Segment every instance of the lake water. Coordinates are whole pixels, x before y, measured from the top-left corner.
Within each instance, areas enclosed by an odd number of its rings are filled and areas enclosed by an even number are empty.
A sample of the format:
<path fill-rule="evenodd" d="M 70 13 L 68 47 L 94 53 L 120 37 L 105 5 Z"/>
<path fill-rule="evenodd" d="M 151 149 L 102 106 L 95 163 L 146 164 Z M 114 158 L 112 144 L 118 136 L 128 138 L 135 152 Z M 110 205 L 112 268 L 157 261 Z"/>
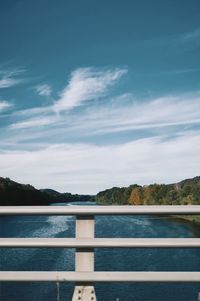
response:
<path fill-rule="evenodd" d="M 95 249 L 95 270 L 100 271 L 200 271 L 200 249 L 149 249 Z M 96 237 L 153 237 L 194 237 L 198 234 L 191 225 L 163 218 L 148 216 L 104 216 L 95 218 L 96 223 L 95 226 Z M 197 301 L 200 290 L 200 284 L 196 283 L 181 284 L 153 283 L 145 284 L 141 283 L 131 284 L 121 283 L 113 284 L 96 284 L 96 290 L 97 300 L 100 301 L 168 301 L 172 300 L 193 301 Z M 9 270 L 24 271 L 28 270 L 37 271 L 55 271 L 74 270 L 74 249 L 13 249 L 0 249 L 0 269 L 3 271 Z M 75 233 L 75 217 L 51 216 L 52 217 L 37 216 L 17 216 L 15 217 L 0 217 L 0 237 L 73 237 Z M 73 284 L 69 284 L 61 283 L 58 297 L 56 283 L 0 283 L 0 301 L 71 301 L 73 290 Z"/>

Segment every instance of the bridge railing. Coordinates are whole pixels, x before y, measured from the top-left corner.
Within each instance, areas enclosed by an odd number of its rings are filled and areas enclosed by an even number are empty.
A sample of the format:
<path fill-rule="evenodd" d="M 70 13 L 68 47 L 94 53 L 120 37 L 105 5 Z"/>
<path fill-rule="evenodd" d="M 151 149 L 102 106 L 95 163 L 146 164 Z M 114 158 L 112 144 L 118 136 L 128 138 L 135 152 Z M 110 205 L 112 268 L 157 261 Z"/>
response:
<path fill-rule="evenodd" d="M 122 248 L 126 247 L 131 248 L 147 248 L 151 247 L 162 248 L 167 247 L 196 248 L 200 247 L 200 238 L 95 238 L 95 221 L 94 217 L 97 215 L 200 215 L 200 206 L 196 205 L 189 205 L 185 206 L 15 206 L 0 206 L 0 215 L 72 215 L 76 216 L 76 238 L 0 238 L 0 247 L 9 248 L 41 248 L 46 247 L 69 248 L 76 248 L 75 259 L 75 272 L 59 271 L 0 271 L 0 281 L 45 281 L 68 282 L 76 282 L 72 300 L 96 300 L 95 290 L 93 284 L 96 282 L 200 282 L 200 272 L 177 272 L 153 272 L 149 271 L 145 272 L 105 272 L 107 271 L 97 272 L 94 271 L 94 248 Z"/>

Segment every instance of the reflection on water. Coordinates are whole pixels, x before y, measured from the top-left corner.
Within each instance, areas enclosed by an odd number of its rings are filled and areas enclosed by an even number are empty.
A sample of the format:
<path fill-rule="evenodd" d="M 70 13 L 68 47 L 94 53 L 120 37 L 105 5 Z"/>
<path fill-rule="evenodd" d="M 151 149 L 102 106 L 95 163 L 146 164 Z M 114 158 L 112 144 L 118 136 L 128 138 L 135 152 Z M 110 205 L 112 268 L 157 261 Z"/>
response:
<path fill-rule="evenodd" d="M 95 269 L 99 271 L 146 271 L 150 270 L 155 271 L 200 271 L 200 249 L 140 249 L 95 249 Z M 100 217 L 96 217 L 96 228 L 95 232 L 97 237 L 194 237 L 194 229 L 188 224 L 172 221 L 165 218 L 161 218 L 149 216 L 104 216 Z M 141 301 L 167 301 L 171 300 L 194 301 L 198 300 L 198 294 L 200 290 L 200 284 L 173 284 L 153 283 L 145 284 L 141 283 L 133 284 L 128 283 L 118 284 L 96 284 L 97 301 L 130 301 L 134 300 Z M 0 260 L 1 270 L 61 270 L 74 270 L 74 249 L 14 249 L 0 249 Z M 18 216 L 14 217 L 1 217 L 0 222 L 0 237 L 73 237 L 75 234 L 75 221 L 74 217 L 53 216 L 49 217 L 41 216 Z M 1 283 L 0 290 L 0 300 L 3 301 L 67 301 L 71 300 L 73 289 L 73 284 L 55 283 Z"/>
<path fill-rule="evenodd" d="M 58 282 L 56 282 L 57 294 L 57 296 L 56 301 L 60 301 L 60 283 Z"/>

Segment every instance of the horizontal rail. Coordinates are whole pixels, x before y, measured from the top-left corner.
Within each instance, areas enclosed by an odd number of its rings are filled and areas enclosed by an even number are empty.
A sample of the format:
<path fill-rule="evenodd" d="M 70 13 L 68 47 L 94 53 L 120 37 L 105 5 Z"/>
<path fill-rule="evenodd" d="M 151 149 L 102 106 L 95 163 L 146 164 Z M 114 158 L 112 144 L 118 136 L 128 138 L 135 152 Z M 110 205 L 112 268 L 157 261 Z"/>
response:
<path fill-rule="evenodd" d="M 200 247 L 200 238 L 103 238 L 87 239 L 65 238 L 0 238 L 0 247 L 4 247 L 23 248 L 41 248 L 43 247 L 48 248 L 52 247 L 59 248 L 84 248 L 88 247 L 93 248 L 135 248 L 139 247 L 144 248 L 158 247 L 161 248 L 168 247 L 173 248 L 180 247 L 185 248 Z"/>
<path fill-rule="evenodd" d="M 137 206 L 132 205 L 128 206 L 0 206 L 0 215 L 86 215 L 84 216 L 93 215 L 134 215 L 138 214 L 142 215 L 151 214 L 163 215 L 174 214 L 180 214 L 178 215 L 184 214 L 195 215 L 200 214 L 200 205 L 180 205 L 176 206 L 170 205 L 165 206 L 163 205 L 156 206 L 152 205 L 146 206 L 147 205 Z"/>
<path fill-rule="evenodd" d="M 54 282 L 85 282 L 89 283 L 94 282 L 200 282 L 200 272 L 66 272 L 48 271 L 44 272 L 32 271 L 24 272 L 6 271 L 4 272 L 0 272 L 0 281 L 7 282 Z"/>

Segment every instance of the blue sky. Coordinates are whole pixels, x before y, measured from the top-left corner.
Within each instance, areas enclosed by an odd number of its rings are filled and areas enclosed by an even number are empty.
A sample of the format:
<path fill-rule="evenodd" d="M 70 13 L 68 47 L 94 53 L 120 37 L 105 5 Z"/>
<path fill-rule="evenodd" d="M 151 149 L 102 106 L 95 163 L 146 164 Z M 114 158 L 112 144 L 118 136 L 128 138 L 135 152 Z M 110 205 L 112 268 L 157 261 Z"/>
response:
<path fill-rule="evenodd" d="M 114 0 L 55 1 L 51 0 L 9 0 L 0 2 L 0 35 L 1 39 L 0 56 L 0 175 L 24 183 L 30 183 L 39 188 L 49 188 L 76 193 L 94 193 L 113 186 L 126 186 L 131 184 L 168 183 L 199 175 L 200 166 L 200 0 L 164 0 L 126 0 L 122 1 Z"/>

